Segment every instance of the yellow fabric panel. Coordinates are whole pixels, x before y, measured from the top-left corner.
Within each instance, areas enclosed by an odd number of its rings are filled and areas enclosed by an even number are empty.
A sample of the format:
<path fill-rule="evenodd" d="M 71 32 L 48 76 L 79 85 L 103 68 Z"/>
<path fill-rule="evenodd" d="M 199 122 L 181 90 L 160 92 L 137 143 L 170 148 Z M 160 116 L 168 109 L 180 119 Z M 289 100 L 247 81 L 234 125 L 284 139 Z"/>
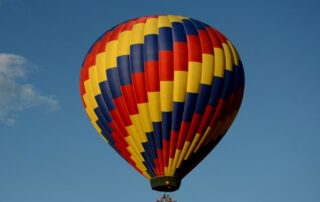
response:
<path fill-rule="evenodd" d="M 225 65 L 224 53 L 222 49 L 220 48 L 214 48 L 214 76 L 220 77 L 222 78 L 224 77 Z"/>
<path fill-rule="evenodd" d="M 152 179 L 151 178 L 151 177 L 146 171 L 142 171 L 142 175 L 148 180 Z"/>
<path fill-rule="evenodd" d="M 86 90 L 86 94 L 84 98 L 87 105 L 92 111 L 97 107 L 97 104 L 94 98 L 92 90 L 92 84 L 90 78 L 88 80 L 84 82 L 85 90 Z"/>
<path fill-rule="evenodd" d="M 178 168 L 180 167 L 182 162 L 186 155 L 189 147 L 190 147 L 191 143 L 187 141 L 184 143 L 184 145 L 180 156 L 176 167 Z"/>
<path fill-rule="evenodd" d="M 143 143 L 147 142 L 147 138 L 144 132 L 144 131 L 143 127 L 141 123 L 140 116 L 137 114 L 133 115 L 130 115 L 130 118 L 133 124 L 136 129 L 139 136 L 139 138 L 142 142 Z"/>
<path fill-rule="evenodd" d="M 130 145 L 127 148 L 127 149 L 130 153 L 132 157 L 133 155 L 138 161 L 140 163 L 143 165 L 144 159 L 138 149 L 133 140 L 131 136 L 126 136 L 128 137 L 125 137 L 126 142 Z"/>
<path fill-rule="evenodd" d="M 166 167 L 165 170 L 165 175 L 168 176 L 173 176 L 173 173 L 172 175 L 170 171 L 172 170 L 170 169 L 173 163 L 173 158 L 169 158 L 168 165 L 167 169 Z"/>
<path fill-rule="evenodd" d="M 132 138 L 140 153 L 143 152 L 144 152 L 144 148 L 143 148 L 141 143 L 142 143 L 140 139 L 139 140 L 139 135 L 137 131 L 134 126 L 135 125 L 129 125 L 131 126 L 127 126 L 126 129 L 127 130 L 129 134 Z"/>
<path fill-rule="evenodd" d="M 147 35 L 154 34 L 158 35 L 158 19 L 156 18 L 148 18 L 146 22 L 145 28 L 144 31 L 144 35 Z"/>
<path fill-rule="evenodd" d="M 188 160 L 191 154 L 192 152 L 193 154 L 194 149 L 198 143 L 200 138 L 200 134 L 198 133 L 197 132 L 191 144 L 190 148 L 189 148 L 187 153 L 184 159 L 184 160 Z"/>
<path fill-rule="evenodd" d="M 145 132 L 152 132 L 153 130 L 153 129 L 150 119 L 149 112 L 148 103 L 140 103 L 142 104 L 138 104 L 138 108 L 140 117 L 142 124 L 143 127 Z"/>
<path fill-rule="evenodd" d="M 169 15 L 168 17 L 169 17 L 171 23 L 176 22 L 182 23 L 181 19 L 177 16 L 173 15 Z"/>
<path fill-rule="evenodd" d="M 165 27 L 170 27 L 171 29 L 172 25 L 168 16 L 159 16 L 158 19 L 158 28 Z"/>
<path fill-rule="evenodd" d="M 91 82 L 91 87 L 93 94 L 94 97 L 99 94 L 101 94 L 101 93 L 97 80 L 97 69 L 96 67 L 92 67 L 90 68 L 89 69 L 89 79 Z"/>
<path fill-rule="evenodd" d="M 213 129 L 209 126 L 206 130 L 200 141 L 196 147 L 194 151 L 195 154 L 199 149 L 205 140 L 205 138 L 206 140 L 208 136 L 211 132 L 212 130 Z"/>
<path fill-rule="evenodd" d="M 202 54 L 202 67 L 201 80 L 201 84 L 205 84 L 210 85 L 212 84 L 212 81 L 214 73 L 214 66 L 213 62 L 214 60 L 214 56 L 210 54 Z"/>
<path fill-rule="evenodd" d="M 92 95 L 91 84 L 90 80 L 86 80 L 84 83 L 85 88 L 86 90 L 86 94 L 83 95 L 84 102 L 86 103 L 86 109 L 85 109 L 89 118 L 92 123 L 94 127 L 97 131 L 100 135 L 101 134 L 101 130 L 99 126 L 96 123 L 96 122 L 98 119 L 98 118 L 93 110 L 97 107 L 97 103 L 96 102 L 92 100 Z"/>
<path fill-rule="evenodd" d="M 233 61 L 236 66 L 240 64 L 239 63 L 240 59 L 236 49 L 233 45 L 228 39 L 227 42 L 231 50 L 233 58 Z"/>
<path fill-rule="evenodd" d="M 117 67 L 117 58 L 116 60 L 117 54 L 118 44 L 118 40 L 113 40 L 115 41 L 109 41 L 111 42 L 107 43 L 106 52 L 106 69 L 114 68 Z"/>
<path fill-rule="evenodd" d="M 185 101 L 185 97 L 187 85 L 188 76 L 188 72 L 184 71 L 174 71 L 174 76 L 173 93 L 173 101 L 176 102 L 183 102 Z"/>
<path fill-rule="evenodd" d="M 135 164 L 138 170 L 140 170 L 143 174 L 144 176 L 148 178 L 149 177 L 150 179 L 150 175 L 145 171 L 147 170 L 146 167 L 133 156 L 130 157 L 131 159 Z"/>
<path fill-rule="evenodd" d="M 151 120 L 153 122 L 160 122 L 162 119 L 161 115 L 160 102 L 160 92 L 148 92 L 148 100 L 150 112 Z"/>
<path fill-rule="evenodd" d="M 168 168 L 166 167 L 164 167 L 164 174 L 165 176 L 169 176 L 168 172 Z"/>
<path fill-rule="evenodd" d="M 233 69 L 233 57 L 232 59 L 231 51 L 228 45 L 224 43 L 222 43 L 224 53 L 225 57 L 225 66 L 227 70 L 232 71 Z"/>
<path fill-rule="evenodd" d="M 89 94 L 85 94 L 83 97 L 84 101 L 85 99 L 86 106 L 85 111 L 86 109 L 87 114 L 92 122 L 94 122 L 98 119 L 96 115 L 95 114 L 94 112 L 92 115 L 93 109 L 92 111 L 91 103 L 87 100 L 89 100 L 88 95 Z"/>
<path fill-rule="evenodd" d="M 145 23 L 137 23 L 139 24 L 135 24 L 132 29 L 131 41 L 131 45 L 134 44 L 143 44 L 144 42 L 144 31 Z"/>
<path fill-rule="evenodd" d="M 107 80 L 106 75 L 106 52 L 102 52 L 98 54 L 97 53 L 96 60 L 97 76 L 98 82 L 101 83 L 99 82 L 105 81 Z"/>
<path fill-rule="evenodd" d="M 181 152 L 182 151 L 177 149 L 175 152 L 175 156 L 171 165 L 171 167 L 169 164 L 169 175 L 172 176 L 174 175 L 176 168 L 176 166 L 178 162 L 179 157 L 180 157 Z"/>
<path fill-rule="evenodd" d="M 193 93 L 197 93 L 199 92 L 199 88 L 200 84 L 201 74 L 202 64 L 198 62 L 188 62 L 188 75 L 187 88 L 187 92 Z"/>
<path fill-rule="evenodd" d="M 172 112 L 173 104 L 172 100 L 173 98 L 173 82 L 171 81 L 160 81 L 160 91 L 161 107 L 161 111 L 164 112 Z"/>
<path fill-rule="evenodd" d="M 94 111 L 94 109 L 98 107 L 97 103 L 95 99 L 95 95 L 101 93 L 100 90 L 97 85 L 96 79 L 96 70 L 95 66 L 93 66 L 89 68 L 89 77 L 87 81 L 86 80 L 84 84 L 86 91 L 86 96 L 84 97 L 87 105 L 88 111 L 87 111 L 91 121 L 94 122 L 94 126 L 97 131 L 101 133 L 101 130 L 99 126 L 95 123 L 98 119 Z M 96 129 L 99 128 L 99 130 Z"/>
<path fill-rule="evenodd" d="M 130 47 L 129 44 L 131 39 L 131 35 L 132 31 L 124 31 L 119 34 L 118 45 L 118 52 L 117 56 L 129 55 L 130 51 Z"/>

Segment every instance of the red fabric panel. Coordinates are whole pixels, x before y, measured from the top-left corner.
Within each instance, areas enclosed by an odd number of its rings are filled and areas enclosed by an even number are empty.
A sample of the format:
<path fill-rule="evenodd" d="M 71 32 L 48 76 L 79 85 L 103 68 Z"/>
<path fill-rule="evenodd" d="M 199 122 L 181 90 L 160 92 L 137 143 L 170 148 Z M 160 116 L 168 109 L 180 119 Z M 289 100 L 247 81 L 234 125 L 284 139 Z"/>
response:
<path fill-rule="evenodd" d="M 134 87 L 134 91 L 136 98 L 137 103 L 146 103 L 148 100 L 146 90 L 144 72 L 137 72 L 132 74 L 133 85 Z"/>
<path fill-rule="evenodd" d="M 156 92 L 160 91 L 159 76 L 159 65 L 158 61 L 148 61 L 144 63 L 146 64 L 145 65 L 146 69 L 145 68 L 146 73 L 147 87 L 147 91 L 150 92 Z"/>
<path fill-rule="evenodd" d="M 174 70 L 177 71 L 188 71 L 188 48 L 187 43 L 183 42 L 174 42 Z"/>
<path fill-rule="evenodd" d="M 173 79 L 173 51 L 169 50 L 163 50 L 159 52 L 159 65 L 160 69 L 159 76 L 160 81 L 172 81 Z"/>

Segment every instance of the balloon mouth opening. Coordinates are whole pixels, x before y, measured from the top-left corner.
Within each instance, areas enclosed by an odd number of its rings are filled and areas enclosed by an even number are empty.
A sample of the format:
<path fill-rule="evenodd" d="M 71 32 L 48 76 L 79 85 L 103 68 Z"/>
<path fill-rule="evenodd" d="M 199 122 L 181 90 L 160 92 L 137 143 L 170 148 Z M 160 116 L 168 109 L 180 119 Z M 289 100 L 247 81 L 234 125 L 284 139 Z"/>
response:
<path fill-rule="evenodd" d="M 150 180 L 150 183 L 153 190 L 163 192 L 171 192 L 175 191 L 179 189 L 181 183 L 181 179 L 177 177 L 173 176 L 162 176 L 160 177 L 155 177 Z"/>

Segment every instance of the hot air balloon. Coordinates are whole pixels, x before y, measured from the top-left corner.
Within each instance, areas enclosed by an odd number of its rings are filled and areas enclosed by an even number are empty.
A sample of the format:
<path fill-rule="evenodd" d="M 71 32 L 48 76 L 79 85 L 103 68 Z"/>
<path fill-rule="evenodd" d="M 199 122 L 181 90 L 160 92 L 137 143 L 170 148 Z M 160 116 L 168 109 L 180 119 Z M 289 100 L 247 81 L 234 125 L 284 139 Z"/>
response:
<path fill-rule="evenodd" d="M 182 179 L 220 142 L 235 118 L 241 104 L 244 90 L 244 72 L 240 58 L 234 46 L 224 35 L 214 28 L 200 21 L 187 17 L 171 15 L 160 16 L 149 16 L 132 19 L 117 25 L 107 31 L 95 41 L 85 56 L 81 71 L 80 84 L 81 97 L 86 111 L 93 126 L 105 141 L 125 160 L 137 171 L 150 181 L 153 190 L 168 192 L 178 190 Z"/>

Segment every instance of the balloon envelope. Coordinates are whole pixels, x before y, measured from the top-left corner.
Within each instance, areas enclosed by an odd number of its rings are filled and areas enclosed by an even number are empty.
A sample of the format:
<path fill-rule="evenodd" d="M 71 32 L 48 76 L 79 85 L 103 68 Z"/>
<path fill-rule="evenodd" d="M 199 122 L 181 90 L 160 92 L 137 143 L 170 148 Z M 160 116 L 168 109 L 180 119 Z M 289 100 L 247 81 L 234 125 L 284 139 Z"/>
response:
<path fill-rule="evenodd" d="M 92 46 L 85 57 L 81 71 L 80 86 L 81 95 L 85 109 L 94 127 L 107 143 L 136 170 L 151 181 L 153 189 L 163 191 L 173 191 L 179 188 L 181 179 L 186 175 L 209 153 L 222 138 L 235 118 L 241 103 L 244 87 L 244 74 L 242 64 L 235 48 L 225 36 L 211 26 L 191 18 L 171 15 L 141 17 L 129 20 L 114 27 L 103 34 Z"/>

